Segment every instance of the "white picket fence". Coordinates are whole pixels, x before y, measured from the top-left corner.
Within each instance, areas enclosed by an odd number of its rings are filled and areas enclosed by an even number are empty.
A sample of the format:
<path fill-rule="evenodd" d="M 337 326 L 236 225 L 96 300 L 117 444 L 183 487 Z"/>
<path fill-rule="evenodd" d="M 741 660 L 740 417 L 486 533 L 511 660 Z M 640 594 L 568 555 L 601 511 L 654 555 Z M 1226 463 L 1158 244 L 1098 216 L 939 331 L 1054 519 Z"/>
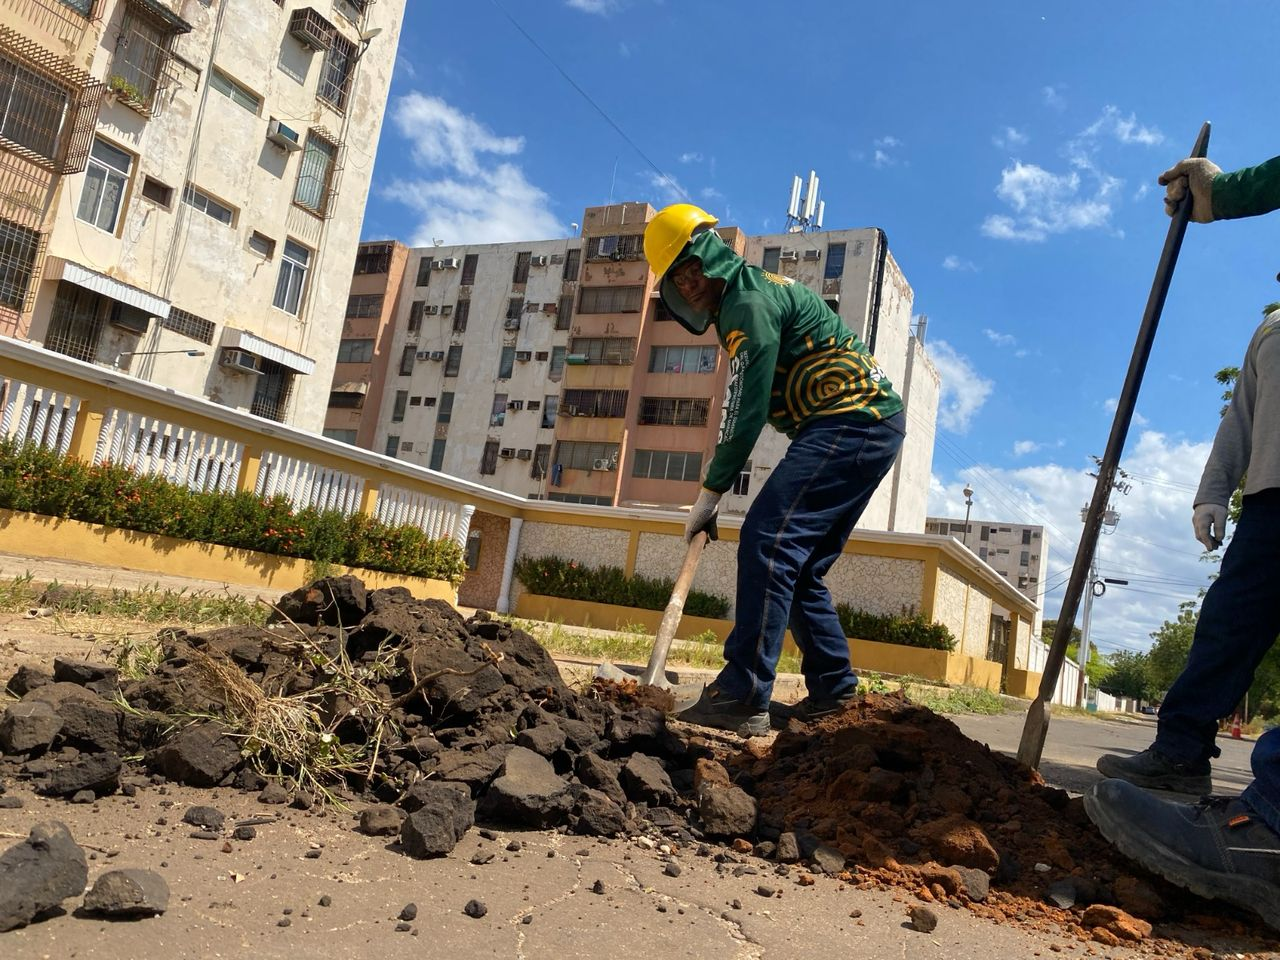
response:
<path fill-rule="evenodd" d="M 1076 705 L 1080 672 L 1078 663 L 1065 657 L 1051 703 L 1067 706 Z M 1033 672 L 1043 673 L 1048 659 L 1049 647 L 1041 641 L 1033 640 L 1031 645 L 1028 669 Z"/>

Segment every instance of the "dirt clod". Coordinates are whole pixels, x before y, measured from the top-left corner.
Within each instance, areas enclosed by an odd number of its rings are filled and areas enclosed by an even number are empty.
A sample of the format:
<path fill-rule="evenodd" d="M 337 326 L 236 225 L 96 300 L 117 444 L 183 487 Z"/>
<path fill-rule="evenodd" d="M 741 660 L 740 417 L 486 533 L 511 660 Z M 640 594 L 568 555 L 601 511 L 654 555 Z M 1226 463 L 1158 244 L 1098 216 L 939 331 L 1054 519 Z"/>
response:
<path fill-rule="evenodd" d="M 927 907 L 918 905 L 910 907 L 909 914 L 909 923 L 912 928 L 923 933 L 929 933 L 934 931 L 938 924 L 938 919 L 934 911 Z"/>

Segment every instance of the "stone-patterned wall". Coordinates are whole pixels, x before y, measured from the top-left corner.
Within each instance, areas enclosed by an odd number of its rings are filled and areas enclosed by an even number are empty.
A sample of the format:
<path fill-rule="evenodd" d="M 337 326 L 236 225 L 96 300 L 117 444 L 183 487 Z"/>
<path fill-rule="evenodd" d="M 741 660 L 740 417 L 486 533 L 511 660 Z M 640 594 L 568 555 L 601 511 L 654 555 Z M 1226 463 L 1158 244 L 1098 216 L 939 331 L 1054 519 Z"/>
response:
<path fill-rule="evenodd" d="M 510 524 L 509 518 L 477 511 L 472 517 L 470 531 L 480 535 L 479 561 L 476 569 L 468 571 L 459 589 L 458 597 L 460 605 L 495 610 L 500 592 Z"/>
<path fill-rule="evenodd" d="M 540 522 L 525 522 L 521 529 L 517 558 L 551 556 L 574 559 L 591 566 L 610 566 L 625 567 L 630 534 L 628 530 L 622 530 Z M 511 590 L 511 601 L 513 606 L 523 589 L 518 579 L 513 579 Z"/>
<path fill-rule="evenodd" d="M 1039 636 L 1033 633 L 1033 624 L 1027 620 L 1020 619 L 1016 637 L 1011 638 L 1011 643 L 1015 643 L 1014 664 L 1014 669 L 1030 670 L 1030 652 L 1033 636 Z"/>
<path fill-rule="evenodd" d="M 853 607 L 875 614 L 886 615 L 900 615 L 904 609 L 913 612 L 921 610 L 924 567 L 923 561 L 884 557 L 866 554 L 846 554 L 839 558 L 826 577 L 827 584 L 836 603 L 846 603 Z"/>
<path fill-rule="evenodd" d="M 934 609 L 934 621 L 944 623 L 952 632 L 958 642 L 954 652 L 985 660 L 993 607 L 991 599 L 981 587 L 969 585 L 967 581 L 944 568 L 940 568 L 937 577 L 937 590 Z M 967 603 L 967 623 L 966 618 L 966 599 Z"/>
<path fill-rule="evenodd" d="M 731 612 L 736 588 L 737 565 L 736 560 L 737 542 L 717 541 L 709 544 L 703 553 L 692 585 L 693 589 L 717 595 L 729 600 Z M 674 580 L 682 567 L 687 547 L 681 535 L 666 535 L 644 532 L 640 536 L 634 573 L 642 576 L 661 579 Z"/>

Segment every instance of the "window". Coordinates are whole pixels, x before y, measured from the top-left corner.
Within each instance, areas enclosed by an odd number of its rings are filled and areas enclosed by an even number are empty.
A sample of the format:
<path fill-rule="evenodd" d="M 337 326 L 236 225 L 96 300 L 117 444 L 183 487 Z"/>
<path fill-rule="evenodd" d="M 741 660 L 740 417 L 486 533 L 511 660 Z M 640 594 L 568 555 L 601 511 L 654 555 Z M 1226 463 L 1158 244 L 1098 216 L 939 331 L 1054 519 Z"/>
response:
<path fill-rule="evenodd" d="M 173 188 L 148 175 L 144 177 L 141 192 L 143 198 L 167 208 L 171 207 L 173 198 Z"/>
<path fill-rule="evenodd" d="M 546 429 L 550 429 L 555 427 L 557 418 L 559 399 L 558 395 L 544 395 L 541 422 L 541 428 Z"/>
<path fill-rule="evenodd" d="M 171 307 L 168 317 L 160 318 L 160 325 L 164 328 L 206 344 L 212 344 L 215 327 L 213 322 L 177 307 Z"/>
<path fill-rule="evenodd" d="M 513 371 L 515 352 L 515 346 L 504 346 L 501 350 L 497 379 L 502 380 L 509 379 Z"/>
<path fill-rule="evenodd" d="M 530 476 L 534 479 L 542 479 L 546 474 L 549 462 L 550 452 L 551 447 L 550 444 L 537 444 L 532 458 L 531 471 Z"/>
<path fill-rule="evenodd" d="M 581 291 L 578 310 L 579 314 L 634 313 L 640 312 L 644 304 L 644 286 L 604 286 L 602 287 L 584 287 Z"/>
<path fill-rule="evenodd" d="M 1029 545 L 1031 542 L 1031 537 L 1032 531 L 1028 528 L 1023 528 L 1021 536 L 1021 541 L 1023 545 Z"/>
<path fill-rule="evenodd" d="M 334 176 L 338 149 L 338 145 L 312 128 L 308 133 L 294 196 L 294 203 L 319 216 L 328 216 L 334 195 Z"/>
<path fill-rule="evenodd" d="M 328 403 L 328 407 L 332 409 L 359 409 L 363 407 L 365 394 L 359 391 L 331 391 Z"/>
<path fill-rule="evenodd" d="M 513 284 L 524 284 L 528 281 L 530 266 L 532 255 L 531 251 L 523 251 L 517 253 L 512 280 Z"/>
<path fill-rule="evenodd" d="M 462 345 L 451 345 L 448 349 L 447 355 L 445 361 L 444 376 L 449 377 L 455 377 L 459 375 L 461 361 L 463 349 Z"/>
<path fill-rule="evenodd" d="M 534 399 L 526 401 L 526 409 L 531 412 L 540 410 L 541 405 L 541 401 Z"/>
<path fill-rule="evenodd" d="M 337 353 L 336 362 L 341 363 L 368 363 L 372 361 L 374 352 L 374 339 L 344 339 L 340 340 Z"/>
<path fill-rule="evenodd" d="M 71 95 L 69 91 L 5 56 L 0 56 L 0 138 L 54 163 L 60 162 L 62 133 L 67 124 Z"/>
<path fill-rule="evenodd" d="M 96 353 L 107 310 L 105 298 L 87 289 L 62 281 L 58 285 L 44 346 L 48 349 L 91 363 Z"/>
<path fill-rule="evenodd" d="M 575 338 L 571 340 L 569 355 L 575 357 L 586 358 L 575 362 L 583 362 L 589 364 L 610 364 L 627 365 L 634 362 L 635 338 Z"/>
<path fill-rule="evenodd" d="M 91 15 L 96 0 L 59 0 L 62 4 L 75 10 L 83 16 L 88 17 Z"/>
<path fill-rule="evenodd" d="M 115 232 L 117 225 L 132 167 L 132 156 L 101 139 L 95 138 L 86 170 L 85 180 L 77 212 L 77 218 L 108 232 Z"/>
<path fill-rule="evenodd" d="M 640 404 L 639 423 L 645 425 L 700 426 L 705 426 L 708 418 L 710 400 L 706 398 L 665 398 L 643 397 Z"/>
<path fill-rule="evenodd" d="M 302 245 L 287 239 L 285 244 L 273 302 L 274 306 L 296 316 L 300 311 L 304 298 L 311 251 Z"/>
<path fill-rule="evenodd" d="M 1030 559 L 1029 551 L 1020 551 L 1020 566 L 1025 567 L 1029 565 Z"/>
<path fill-rule="evenodd" d="M 400 435 L 388 435 L 386 439 L 384 450 L 384 454 L 389 457 L 395 457 L 399 449 L 400 439 Z"/>
<path fill-rule="evenodd" d="M 612 464 L 616 464 L 620 445 L 615 443 L 576 441 L 560 441 L 557 445 L 555 462 L 566 469 L 593 470 L 598 461 L 607 461 Z"/>
<path fill-rule="evenodd" d="M 261 99 L 255 94 L 225 74 L 221 70 L 214 68 L 209 75 L 209 84 L 211 88 L 227 97 L 250 113 L 257 115 L 261 106 Z"/>
<path fill-rule="evenodd" d="M 455 394 L 452 392 L 442 392 L 440 399 L 437 414 L 437 423 L 442 424 L 448 424 L 451 420 L 451 416 L 454 403 Z"/>
<path fill-rule="evenodd" d="M 837 279 L 843 276 L 846 248 L 846 243 L 832 243 L 828 245 L 826 262 L 824 266 L 824 279 Z"/>
<path fill-rule="evenodd" d="M 627 390 L 609 390 L 571 389 L 564 392 L 561 408 L 562 415 L 601 418 L 620 418 L 625 416 L 628 394 Z"/>
<path fill-rule="evenodd" d="M 374 275 L 385 274 L 389 272 L 392 254 L 392 245 L 388 243 L 363 244 L 358 248 L 353 275 Z"/>
<path fill-rule="evenodd" d="M 574 298 L 572 294 L 561 296 L 558 302 L 556 310 L 556 319 L 554 327 L 555 330 L 569 330 L 572 322 L 573 308 L 573 304 Z"/>
<path fill-rule="evenodd" d="M 357 431 L 353 429 L 337 429 L 327 428 L 322 431 L 322 435 L 326 438 L 352 445 L 356 445 L 357 441 Z"/>
<path fill-rule="evenodd" d="M 184 190 L 182 199 L 184 203 L 205 214 L 212 219 L 229 226 L 233 224 L 235 217 L 233 210 L 192 185 L 188 184 Z"/>
<path fill-rule="evenodd" d="M 519 297 L 509 299 L 505 317 L 508 321 L 512 320 L 519 321 L 523 312 L 524 304 L 524 299 Z"/>
<path fill-rule="evenodd" d="M 470 300 L 459 300 L 456 304 L 454 312 L 452 329 L 454 333 L 462 333 L 466 331 L 469 317 Z"/>
<path fill-rule="evenodd" d="M 430 256 L 424 256 L 419 260 L 416 284 L 417 287 L 428 287 L 432 271 Z"/>
<path fill-rule="evenodd" d="M 562 377 L 567 353 L 566 347 L 562 346 L 556 346 L 551 349 L 548 373 L 548 380 L 557 381 Z"/>
<path fill-rule="evenodd" d="M 346 313 L 346 318 L 377 318 L 381 313 L 384 300 L 384 294 L 355 294 L 349 296 Z"/>
<path fill-rule="evenodd" d="M 779 260 L 781 249 L 780 247 L 766 247 L 763 252 L 762 262 L 761 265 L 764 270 L 773 273 L 779 273 Z"/>
<path fill-rule="evenodd" d="M 484 446 L 479 471 L 480 475 L 491 475 L 496 473 L 496 468 L 499 449 L 499 441 L 495 440 L 487 440 Z"/>
<path fill-rule="evenodd" d="M 478 254 L 466 254 L 464 260 L 460 280 L 461 285 L 470 285 L 474 284 L 476 276 L 478 264 Z"/>
<path fill-rule="evenodd" d="M 262 358 L 260 372 L 256 379 L 255 393 L 250 404 L 249 412 L 254 415 L 278 422 L 285 422 L 295 375 L 293 371 L 282 365 L 266 358 Z"/>
<path fill-rule="evenodd" d="M 403 348 L 403 349 L 398 371 L 400 376 L 408 376 L 412 375 L 415 359 L 416 346 L 410 345 Z"/>
<path fill-rule="evenodd" d="M 638 478 L 684 481 L 699 481 L 702 462 L 702 454 L 698 452 L 643 450 L 638 449 L 635 453 L 632 476 Z"/>
<path fill-rule="evenodd" d="M 146 117 L 153 116 L 167 82 L 174 38 L 191 30 L 191 26 L 159 4 L 145 0 L 129 0 L 115 43 L 115 52 L 108 74 L 107 86 L 122 103 Z"/>
<path fill-rule="evenodd" d="M 442 470 L 444 458 L 446 442 L 446 438 L 438 438 L 433 441 L 430 453 L 429 464 L 429 469 L 437 471 Z"/>
<path fill-rule="evenodd" d="M 983 525 L 980 530 L 980 541 L 988 541 L 990 534 L 990 529 L 987 525 Z"/>
<path fill-rule="evenodd" d="M 425 307 L 425 301 L 414 301 L 411 305 L 407 322 L 407 332 L 412 333 L 420 332 L 423 314 Z"/>
<path fill-rule="evenodd" d="M 41 244 L 41 235 L 12 221 L 0 219 L 0 304 L 21 313 L 24 309 Z"/>
<path fill-rule="evenodd" d="M 587 239 L 587 259 L 637 259 L 643 255 L 642 243 L 644 238 L 642 234 L 620 236 L 616 235 L 594 237 Z"/>
<path fill-rule="evenodd" d="M 980 546 L 979 550 L 979 554 L 980 558 L 985 561 L 987 559 L 988 549 L 986 546 Z"/>
<path fill-rule="evenodd" d="M 566 251 L 564 266 L 562 274 L 562 279 L 569 282 L 578 280 L 581 257 L 581 248 L 573 248 Z"/>
<path fill-rule="evenodd" d="M 654 373 L 712 373 L 716 370 L 717 350 L 715 346 L 692 345 L 694 346 L 658 346 L 651 349 L 649 372 Z"/>
<path fill-rule="evenodd" d="M 588 495 L 557 493 L 549 493 L 546 498 L 550 501 L 586 505 L 613 506 L 613 497 Z"/>
<path fill-rule="evenodd" d="M 504 426 L 508 400 L 508 394 L 497 393 L 494 397 L 491 407 L 491 414 L 489 423 L 490 427 L 499 427 Z"/>
<path fill-rule="evenodd" d="M 276 243 L 273 239 L 257 231 L 252 231 L 248 239 L 247 245 L 250 250 L 266 259 L 271 259 L 274 255 Z"/>
<path fill-rule="evenodd" d="M 752 466 L 751 461 L 747 461 L 744 465 L 741 471 L 734 481 L 731 491 L 732 495 L 745 496 L 749 494 Z"/>
<path fill-rule="evenodd" d="M 326 53 L 317 92 L 317 96 L 340 113 L 345 113 L 352 78 L 357 59 L 355 45 L 335 30 Z"/>
<path fill-rule="evenodd" d="M 402 390 L 397 390 L 394 396 L 393 407 L 391 418 L 391 422 L 396 423 L 403 422 L 408 402 L 408 391 Z"/>

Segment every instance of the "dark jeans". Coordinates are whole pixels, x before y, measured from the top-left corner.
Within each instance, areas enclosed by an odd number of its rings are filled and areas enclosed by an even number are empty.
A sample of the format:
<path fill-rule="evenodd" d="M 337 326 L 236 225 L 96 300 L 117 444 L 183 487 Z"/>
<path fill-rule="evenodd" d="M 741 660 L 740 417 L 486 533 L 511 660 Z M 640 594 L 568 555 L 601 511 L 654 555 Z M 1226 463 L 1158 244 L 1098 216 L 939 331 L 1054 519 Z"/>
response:
<path fill-rule="evenodd" d="M 735 624 L 725 643 L 725 664 L 717 683 L 731 698 L 744 700 L 757 709 L 767 709 L 788 624 L 802 655 L 802 670 L 811 697 L 833 697 L 852 692 L 858 683 L 850 664 L 848 644 L 823 577 L 832 566 L 882 478 L 888 473 L 903 441 L 906 417 L 900 413 L 886 420 L 870 422 L 843 415 L 820 418 L 799 433 L 750 508 L 741 529 L 738 561 Z"/>
<path fill-rule="evenodd" d="M 1165 755 L 1181 762 L 1198 763 L 1220 754 L 1215 742 L 1218 720 L 1233 713 L 1252 683 L 1256 668 L 1280 635 L 1280 592 L 1277 588 L 1277 572 L 1280 568 L 1280 488 L 1244 497 L 1242 515 L 1223 558 L 1219 576 L 1210 586 L 1202 604 L 1187 665 L 1172 686 L 1160 710 L 1156 748 Z M 1251 756 L 1255 781 L 1244 794 L 1244 799 L 1274 831 L 1280 832 L 1280 730 L 1272 730 L 1259 739 Z"/>

